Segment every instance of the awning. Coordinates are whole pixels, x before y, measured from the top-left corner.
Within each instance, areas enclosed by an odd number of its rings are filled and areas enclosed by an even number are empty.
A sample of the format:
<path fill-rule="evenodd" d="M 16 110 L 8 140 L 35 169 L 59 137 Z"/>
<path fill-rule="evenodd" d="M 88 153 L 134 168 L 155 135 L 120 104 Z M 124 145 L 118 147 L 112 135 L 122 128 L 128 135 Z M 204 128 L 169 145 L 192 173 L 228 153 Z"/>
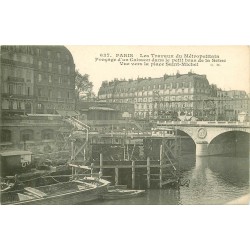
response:
<path fill-rule="evenodd" d="M 0 152 L 0 155 L 3 156 L 9 156 L 24 155 L 30 155 L 33 153 L 30 151 L 24 151 L 18 150 L 15 150 L 11 151 L 6 151 Z"/>
<path fill-rule="evenodd" d="M 62 116 L 76 116 L 80 114 L 76 111 L 72 111 L 60 110 L 56 110 L 57 113 Z"/>

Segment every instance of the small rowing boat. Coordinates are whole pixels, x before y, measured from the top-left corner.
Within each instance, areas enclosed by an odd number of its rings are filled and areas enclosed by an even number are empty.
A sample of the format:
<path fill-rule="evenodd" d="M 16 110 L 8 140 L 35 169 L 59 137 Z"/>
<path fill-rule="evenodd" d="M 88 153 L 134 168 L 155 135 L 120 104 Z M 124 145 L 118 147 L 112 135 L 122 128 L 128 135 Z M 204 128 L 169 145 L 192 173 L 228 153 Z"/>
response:
<path fill-rule="evenodd" d="M 106 193 L 103 194 L 99 197 L 102 199 L 112 200 L 117 199 L 130 198 L 139 196 L 145 193 L 145 190 L 131 190 L 117 189 L 113 189 L 115 190 L 110 190 Z"/>
<path fill-rule="evenodd" d="M 76 178 L 71 180 L 67 182 L 60 182 L 55 184 L 42 186 L 38 187 L 24 187 L 22 190 L 5 192 L 1 192 L 1 204 L 26 205 L 66 205 L 81 204 L 85 202 L 91 201 L 99 198 L 99 196 L 107 192 L 110 182 L 103 179 L 90 177 L 86 177 L 82 178 Z"/>

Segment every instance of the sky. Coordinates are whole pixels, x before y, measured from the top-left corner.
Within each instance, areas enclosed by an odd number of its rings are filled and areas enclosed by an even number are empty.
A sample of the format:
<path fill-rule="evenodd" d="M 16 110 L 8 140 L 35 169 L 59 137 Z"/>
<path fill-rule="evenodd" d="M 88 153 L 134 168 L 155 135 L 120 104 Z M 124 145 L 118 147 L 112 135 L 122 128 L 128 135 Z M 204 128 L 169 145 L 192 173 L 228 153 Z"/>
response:
<path fill-rule="evenodd" d="M 102 82 L 106 80 L 111 82 L 114 78 L 123 79 L 135 79 L 138 77 L 161 77 L 165 74 L 176 74 L 178 70 L 180 74 L 186 74 L 190 71 L 199 74 L 205 74 L 210 84 L 215 84 L 219 87 L 226 90 L 244 90 L 249 94 L 250 70 L 249 47 L 245 46 L 82 46 L 74 45 L 72 46 L 66 46 L 72 53 L 76 69 L 82 74 L 89 74 L 89 80 L 94 84 L 93 91 L 97 94 Z M 145 65 L 143 60 L 142 65 L 131 65 L 138 63 L 137 58 L 144 60 L 150 65 Z M 121 65 L 121 62 L 129 63 L 130 65 Z M 200 54 L 203 61 L 198 62 Z M 180 63 L 189 63 L 184 66 Z M 112 62 L 106 60 L 117 60 Z M 212 58 L 219 61 L 212 61 Z"/>

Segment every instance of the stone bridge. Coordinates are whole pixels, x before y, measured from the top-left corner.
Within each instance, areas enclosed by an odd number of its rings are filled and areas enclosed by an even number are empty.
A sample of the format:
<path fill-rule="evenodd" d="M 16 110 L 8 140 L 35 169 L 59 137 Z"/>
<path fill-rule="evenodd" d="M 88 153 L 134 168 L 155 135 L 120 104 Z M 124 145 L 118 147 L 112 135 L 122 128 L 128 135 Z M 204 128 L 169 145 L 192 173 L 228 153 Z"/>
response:
<path fill-rule="evenodd" d="M 246 122 L 242 123 L 241 122 L 211 121 L 198 121 L 194 122 L 190 121 L 175 121 L 171 122 L 158 122 L 157 124 L 160 126 L 174 127 L 176 129 L 184 132 L 191 137 L 196 145 L 196 155 L 205 156 L 209 154 L 208 149 L 209 144 L 217 137 L 222 134 L 233 131 L 240 132 L 244 132 L 250 134 L 250 122 Z M 223 146 L 225 145 L 220 145 Z"/>

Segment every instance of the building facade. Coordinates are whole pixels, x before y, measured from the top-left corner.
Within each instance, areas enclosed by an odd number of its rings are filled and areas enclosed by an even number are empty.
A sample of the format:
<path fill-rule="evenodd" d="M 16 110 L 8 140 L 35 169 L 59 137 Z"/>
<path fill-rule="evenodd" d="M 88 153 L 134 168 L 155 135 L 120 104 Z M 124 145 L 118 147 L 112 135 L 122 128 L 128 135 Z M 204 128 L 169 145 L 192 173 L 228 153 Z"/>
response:
<path fill-rule="evenodd" d="M 216 109 L 214 100 L 211 96 L 211 87 L 205 75 L 200 75 L 190 72 L 187 74 L 165 75 L 159 78 L 139 78 L 136 80 L 116 80 L 109 82 L 105 81 L 103 82 L 98 94 L 99 100 L 104 100 L 108 102 L 133 103 L 135 110 L 135 118 L 142 119 L 152 119 L 157 118 L 165 112 L 174 112 L 179 114 L 183 113 L 197 117 L 204 117 L 215 116 Z"/>
<path fill-rule="evenodd" d="M 34 59 L 31 47 L 27 46 L 1 46 L 1 104 L 2 118 L 6 115 L 22 114 L 27 113 L 33 113 L 36 99 L 35 101 L 34 88 L 35 90 L 34 71 Z"/>
<path fill-rule="evenodd" d="M 249 113 L 250 107 L 249 97 L 245 91 L 239 90 L 231 90 L 227 91 L 219 89 L 217 90 L 216 107 L 216 108 L 218 116 L 218 120 L 238 120 L 238 117 L 241 112 L 245 113 L 248 117 Z"/>
<path fill-rule="evenodd" d="M 1 46 L 1 84 L 0 101 L 1 105 L 0 120 L 0 151 L 17 150 L 30 150 L 34 154 L 41 154 L 59 150 L 63 144 L 63 140 L 57 143 L 60 127 L 71 129 L 68 125 L 63 123 L 62 118 L 59 114 L 62 112 L 66 113 L 67 111 L 73 113 L 75 109 L 75 65 L 71 53 L 63 46 Z"/>
<path fill-rule="evenodd" d="M 47 113 L 50 114 L 56 113 L 57 110 L 75 110 L 75 65 L 71 53 L 63 46 L 1 46 L 1 106 L 2 116 L 9 116 L 17 114 Z"/>
<path fill-rule="evenodd" d="M 37 98 L 36 113 L 48 113 L 52 114 L 57 112 L 55 111 L 71 110 L 75 110 L 75 67 L 73 59 L 71 54 L 65 47 L 61 46 L 36 46 L 34 53 L 34 66 L 35 94 Z"/>

